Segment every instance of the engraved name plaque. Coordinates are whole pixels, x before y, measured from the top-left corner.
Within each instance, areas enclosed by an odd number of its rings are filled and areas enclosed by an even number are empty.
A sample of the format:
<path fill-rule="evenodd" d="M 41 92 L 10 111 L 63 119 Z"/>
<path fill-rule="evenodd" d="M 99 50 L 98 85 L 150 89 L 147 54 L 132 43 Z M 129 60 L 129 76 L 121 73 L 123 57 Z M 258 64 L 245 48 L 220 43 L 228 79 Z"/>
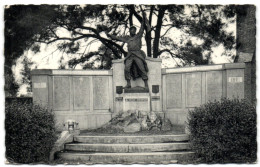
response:
<path fill-rule="evenodd" d="M 48 85 L 44 82 L 40 82 L 42 83 L 35 83 L 33 84 L 34 88 L 46 88 L 47 86 Z"/>
<path fill-rule="evenodd" d="M 243 81 L 242 77 L 229 77 L 228 80 L 228 82 L 233 83 L 239 83 L 243 82 Z"/>

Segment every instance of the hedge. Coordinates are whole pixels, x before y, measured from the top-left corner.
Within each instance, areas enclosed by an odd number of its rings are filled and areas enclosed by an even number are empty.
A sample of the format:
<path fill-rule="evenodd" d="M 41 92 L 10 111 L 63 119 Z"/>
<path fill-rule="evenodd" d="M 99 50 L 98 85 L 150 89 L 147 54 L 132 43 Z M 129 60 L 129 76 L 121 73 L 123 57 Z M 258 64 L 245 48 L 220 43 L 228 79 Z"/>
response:
<path fill-rule="evenodd" d="M 10 162 L 21 163 L 36 163 L 38 162 L 47 163 L 49 154 L 56 140 L 55 123 L 55 118 L 53 113 L 42 107 L 37 105 L 33 105 L 28 102 L 13 101 L 10 103 L 6 103 L 5 108 L 5 125 L 6 135 L 5 139 L 6 149 L 6 157 Z"/>
<path fill-rule="evenodd" d="M 256 131 L 257 133 L 256 122 L 256 107 L 252 105 L 244 100 L 232 99 L 234 100 L 223 99 L 220 101 L 208 102 L 208 103 L 189 112 L 188 117 L 188 126 L 190 133 L 190 141 L 193 149 L 197 154 L 200 163 L 251 163 L 256 161 L 257 150 Z"/>

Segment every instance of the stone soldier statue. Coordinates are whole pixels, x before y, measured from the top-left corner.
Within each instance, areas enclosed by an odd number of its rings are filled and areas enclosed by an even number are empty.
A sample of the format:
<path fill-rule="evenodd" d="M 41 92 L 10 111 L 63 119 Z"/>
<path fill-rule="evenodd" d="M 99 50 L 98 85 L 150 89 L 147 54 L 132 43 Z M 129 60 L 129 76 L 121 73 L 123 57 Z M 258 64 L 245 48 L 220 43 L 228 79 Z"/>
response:
<path fill-rule="evenodd" d="M 143 18 L 142 22 L 141 27 L 138 33 L 136 33 L 136 27 L 132 26 L 130 28 L 130 35 L 124 36 L 119 36 L 111 35 L 106 32 L 107 36 L 113 39 L 127 43 L 128 51 L 128 53 L 126 57 L 124 62 L 125 64 L 125 78 L 128 84 L 124 87 L 127 88 L 131 88 L 131 77 L 132 77 L 134 81 L 136 78 L 141 77 L 143 80 L 146 88 L 148 89 L 148 84 L 147 82 L 148 78 L 147 74 L 148 70 L 147 64 L 145 60 L 146 55 L 145 55 L 144 51 L 141 50 L 142 45 L 142 41 L 141 41 L 144 30 L 144 27 L 145 21 L 147 26 L 149 31 L 150 31 L 150 27 L 147 19 L 146 18 L 144 11 L 143 13 Z"/>

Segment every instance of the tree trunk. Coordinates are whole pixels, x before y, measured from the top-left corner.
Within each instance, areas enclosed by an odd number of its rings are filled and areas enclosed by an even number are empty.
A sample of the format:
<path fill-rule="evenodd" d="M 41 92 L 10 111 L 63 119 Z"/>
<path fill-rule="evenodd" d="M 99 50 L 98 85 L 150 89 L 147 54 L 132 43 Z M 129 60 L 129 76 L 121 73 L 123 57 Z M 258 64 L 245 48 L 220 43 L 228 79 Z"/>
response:
<path fill-rule="evenodd" d="M 157 21 L 155 33 L 155 36 L 153 44 L 153 58 L 157 58 L 158 57 L 159 47 L 160 36 L 161 30 L 163 19 L 165 12 L 166 8 L 163 6 L 159 6 L 159 9 Z"/>
<path fill-rule="evenodd" d="M 147 32 L 145 36 L 146 43 L 147 47 L 147 55 L 148 57 L 152 57 L 152 53 L 151 38 L 151 31 L 149 32 Z"/>
<path fill-rule="evenodd" d="M 147 55 L 148 57 L 152 57 L 152 48 L 151 39 L 152 41 L 151 35 L 151 31 L 147 32 L 149 31 L 146 31 L 145 40 L 146 40 L 147 48 Z M 152 5 L 150 9 L 149 19 L 148 17 L 149 20 L 148 20 L 151 27 L 152 19 L 152 18 L 154 7 L 154 5 Z"/>

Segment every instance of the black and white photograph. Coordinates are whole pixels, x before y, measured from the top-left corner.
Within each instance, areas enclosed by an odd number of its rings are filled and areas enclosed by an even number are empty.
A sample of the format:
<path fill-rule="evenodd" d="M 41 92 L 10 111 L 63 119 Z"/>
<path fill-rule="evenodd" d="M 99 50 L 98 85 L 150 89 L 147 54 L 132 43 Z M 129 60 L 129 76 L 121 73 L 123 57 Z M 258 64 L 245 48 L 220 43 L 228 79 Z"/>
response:
<path fill-rule="evenodd" d="M 49 165 L 140 164 L 169 164 L 173 165 L 184 164 L 257 164 L 257 118 L 256 63 L 257 5 L 249 1 L 242 4 L 228 3 L 203 4 L 198 2 L 185 3 L 172 1 L 162 2 L 147 1 L 120 3 L 114 1 L 99 3 L 84 1 L 78 3 L 48 4 L 43 2 L 35 3 L 2 3 L 2 49 L 2 100 L 3 130 L 3 150 L 1 155 L 5 165 Z"/>

